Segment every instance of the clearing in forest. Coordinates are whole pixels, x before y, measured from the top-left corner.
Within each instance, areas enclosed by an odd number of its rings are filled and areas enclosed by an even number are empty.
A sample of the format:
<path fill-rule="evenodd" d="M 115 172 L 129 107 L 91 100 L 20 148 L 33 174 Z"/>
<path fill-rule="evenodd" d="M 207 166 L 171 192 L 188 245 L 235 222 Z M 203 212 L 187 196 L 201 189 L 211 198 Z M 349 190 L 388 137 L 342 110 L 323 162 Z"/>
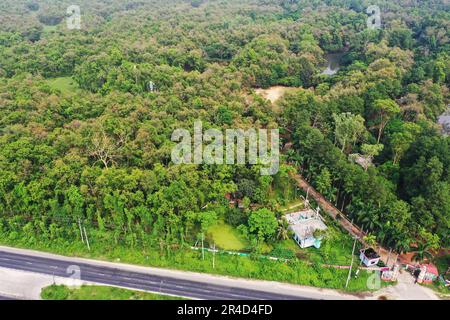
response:
<path fill-rule="evenodd" d="M 292 87 L 278 86 L 274 86 L 266 89 L 264 89 L 260 88 L 255 90 L 256 94 L 257 94 L 270 101 L 273 103 L 277 102 L 285 93 L 294 91 L 300 88 Z"/>
<path fill-rule="evenodd" d="M 59 77 L 57 78 L 47 79 L 47 84 L 53 89 L 55 89 L 61 91 L 61 93 L 68 93 L 77 91 L 79 89 L 78 86 L 75 81 L 70 77 Z"/>

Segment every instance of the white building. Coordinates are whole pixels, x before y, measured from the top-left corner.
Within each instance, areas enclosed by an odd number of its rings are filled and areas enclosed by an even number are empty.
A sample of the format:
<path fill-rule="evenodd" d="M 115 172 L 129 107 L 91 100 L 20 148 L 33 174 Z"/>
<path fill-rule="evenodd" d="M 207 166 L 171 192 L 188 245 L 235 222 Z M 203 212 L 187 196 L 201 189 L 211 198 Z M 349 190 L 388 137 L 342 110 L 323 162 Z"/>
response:
<path fill-rule="evenodd" d="M 301 248 L 305 248 L 313 246 L 320 249 L 322 239 L 318 239 L 314 237 L 314 232 L 317 230 L 326 230 L 327 228 L 318 212 L 314 210 L 309 209 L 303 211 L 292 213 L 285 216 L 290 226 L 289 229 L 293 231 L 294 235 L 293 238 Z"/>
<path fill-rule="evenodd" d="M 380 256 L 377 254 L 373 248 L 367 248 L 369 249 L 361 250 L 360 253 L 360 259 L 363 264 L 368 267 L 372 266 L 377 265 L 380 260 Z"/>

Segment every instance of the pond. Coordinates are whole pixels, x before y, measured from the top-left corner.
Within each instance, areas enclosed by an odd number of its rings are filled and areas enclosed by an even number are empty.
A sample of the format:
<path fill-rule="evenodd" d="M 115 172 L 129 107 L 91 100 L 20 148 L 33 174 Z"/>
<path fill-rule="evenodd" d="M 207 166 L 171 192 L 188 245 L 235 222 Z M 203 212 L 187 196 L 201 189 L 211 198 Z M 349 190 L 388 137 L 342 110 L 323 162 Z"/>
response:
<path fill-rule="evenodd" d="M 322 75 L 328 75 L 330 76 L 336 74 L 340 69 L 340 61 L 343 55 L 343 53 L 331 53 L 325 55 L 326 64 L 327 68 L 322 72 Z"/>

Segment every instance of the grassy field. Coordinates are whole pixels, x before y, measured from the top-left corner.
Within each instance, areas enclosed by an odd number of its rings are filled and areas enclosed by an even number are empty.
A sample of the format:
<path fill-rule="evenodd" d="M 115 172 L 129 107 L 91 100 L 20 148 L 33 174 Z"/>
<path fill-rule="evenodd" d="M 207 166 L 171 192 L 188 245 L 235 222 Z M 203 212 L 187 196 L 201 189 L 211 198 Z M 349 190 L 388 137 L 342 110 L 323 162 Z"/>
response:
<path fill-rule="evenodd" d="M 47 84 L 53 89 L 61 91 L 61 93 L 67 93 L 76 92 L 78 89 L 78 87 L 74 80 L 70 77 L 58 77 L 60 78 L 47 79 Z"/>
<path fill-rule="evenodd" d="M 51 285 L 51 286 L 44 288 L 41 293 L 42 299 L 47 300 L 184 300 L 181 298 L 156 294 L 145 292 L 137 291 L 105 286 L 83 286 L 79 288 L 72 288 L 62 285 Z"/>
<path fill-rule="evenodd" d="M 208 234 L 211 239 L 216 245 L 219 249 L 228 250 L 238 251 L 246 249 L 248 245 L 247 241 L 240 235 L 238 231 L 231 226 L 222 221 L 208 229 Z"/>

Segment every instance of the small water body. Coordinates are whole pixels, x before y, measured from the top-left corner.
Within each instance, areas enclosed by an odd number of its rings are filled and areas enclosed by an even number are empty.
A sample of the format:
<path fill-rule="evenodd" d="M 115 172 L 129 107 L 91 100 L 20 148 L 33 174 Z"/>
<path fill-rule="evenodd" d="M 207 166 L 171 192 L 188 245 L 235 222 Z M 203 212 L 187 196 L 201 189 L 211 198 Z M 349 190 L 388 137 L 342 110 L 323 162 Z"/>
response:
<path fill-rule="evenodd" d="M 447 111 L 441 115 L 438 119 L 438 123 L 443 126 L 443 133 L 447 135 L 450 135 L 450 106 L 449 106 Z"/>
<path fill-rule="evenodd" d="M 327 54 L 325 57 L 327 67 L 322 73 L 322 75 L 327 75 L 331 76 L 336 74 L 340 69 L 340 61 L 343 55 L 343 53 L 330 53 L 332 54 Z"/>

